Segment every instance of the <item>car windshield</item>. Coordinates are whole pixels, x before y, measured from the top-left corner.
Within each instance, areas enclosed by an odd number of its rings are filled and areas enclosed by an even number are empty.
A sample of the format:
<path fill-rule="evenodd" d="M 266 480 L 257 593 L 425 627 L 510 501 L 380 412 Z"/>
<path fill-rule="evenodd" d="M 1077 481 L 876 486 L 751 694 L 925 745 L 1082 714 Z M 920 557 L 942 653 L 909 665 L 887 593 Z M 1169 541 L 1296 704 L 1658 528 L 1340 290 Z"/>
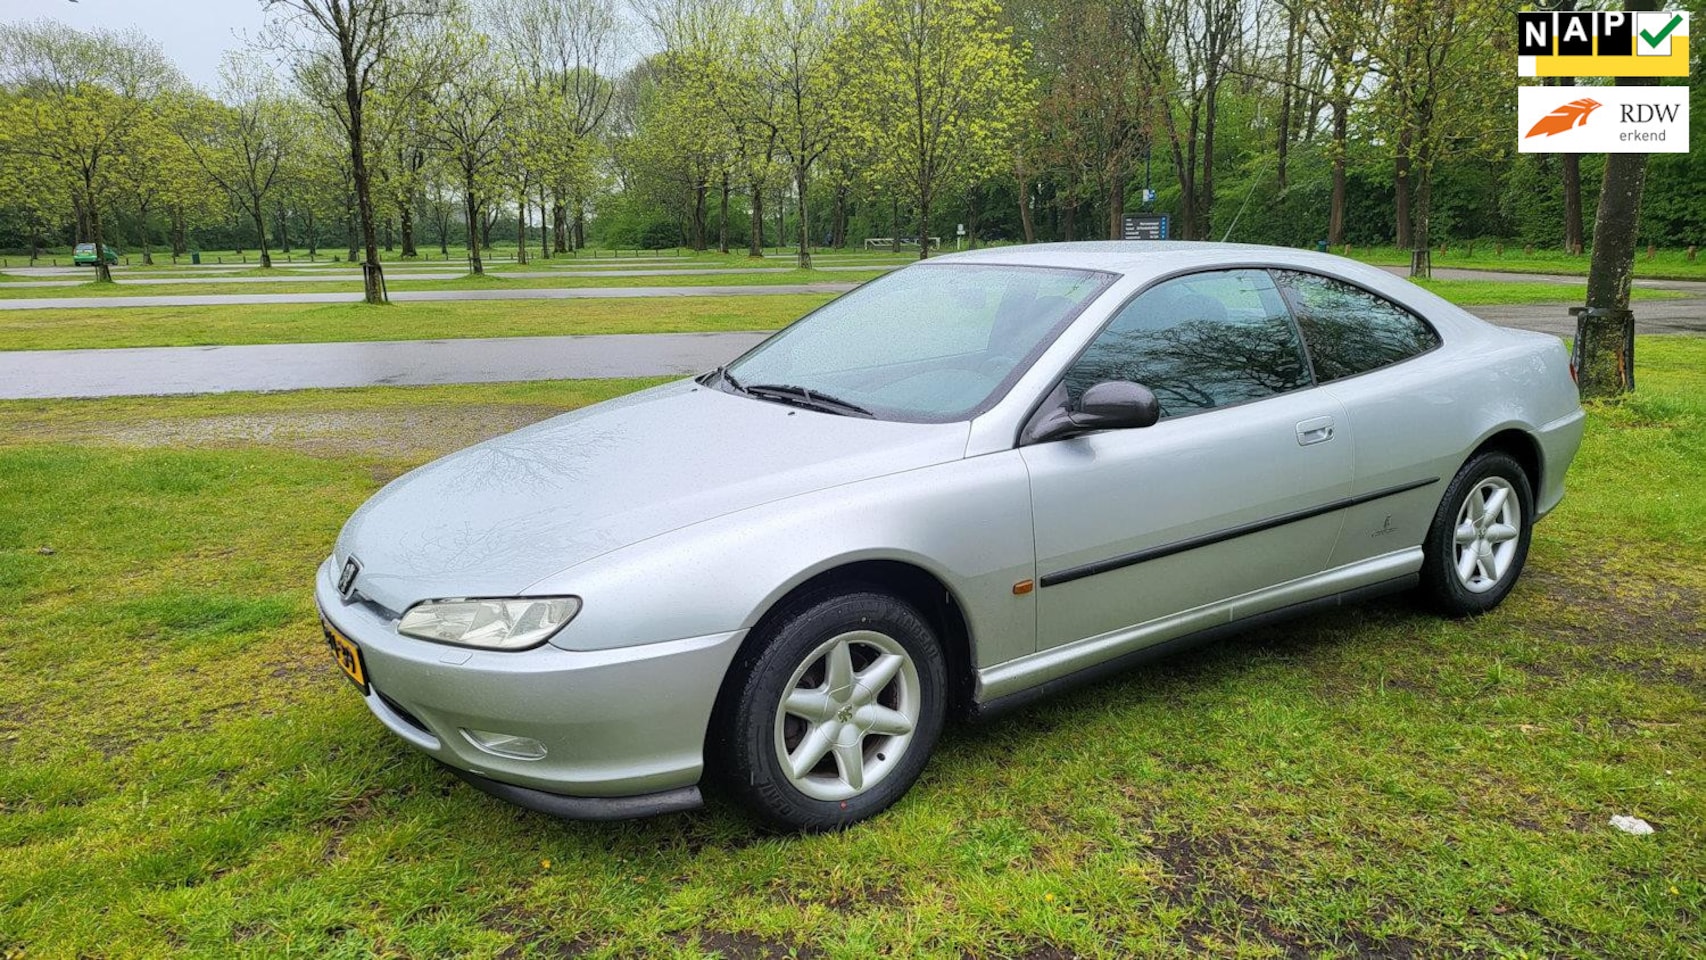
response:
<path fill-rule="evenodd" d="M 94 253 L 94 246 L 91 242 L 77 245 L 76 252 L 83 253 Z"/>
<path fill-rule="evenodd" d="M 827 411 L 914 422 L 944 422 L 972 417 L 997 399 L 1084 305 L 1114 280 L 1114 275 L 1095 271 L 1000 265 L 947 263 L 915 265 L 863 285 L 790 326 L 725 368 L 729 376 L 709 381 L 733 392 L 748 392 L 760 398 L 818 406 Z"/>

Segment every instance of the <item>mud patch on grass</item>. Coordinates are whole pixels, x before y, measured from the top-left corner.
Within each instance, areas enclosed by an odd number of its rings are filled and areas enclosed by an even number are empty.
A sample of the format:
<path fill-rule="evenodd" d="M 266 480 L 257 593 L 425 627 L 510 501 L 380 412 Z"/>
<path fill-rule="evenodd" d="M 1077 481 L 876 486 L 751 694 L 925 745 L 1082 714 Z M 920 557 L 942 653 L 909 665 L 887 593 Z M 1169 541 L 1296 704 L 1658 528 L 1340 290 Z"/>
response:
<path fill-rule="evenodd" d="M 113 444 L 134 447 L 276 447 L 320 457 L 360 456 L 414 461 L 428 459 L 563 413 L 562 408 L 528 405 L 442 405 L 401 409 L 217 415 L 208 417 L 151 419 L 131 422 L 83 424 L 30 437 L 61 442 Z"/>

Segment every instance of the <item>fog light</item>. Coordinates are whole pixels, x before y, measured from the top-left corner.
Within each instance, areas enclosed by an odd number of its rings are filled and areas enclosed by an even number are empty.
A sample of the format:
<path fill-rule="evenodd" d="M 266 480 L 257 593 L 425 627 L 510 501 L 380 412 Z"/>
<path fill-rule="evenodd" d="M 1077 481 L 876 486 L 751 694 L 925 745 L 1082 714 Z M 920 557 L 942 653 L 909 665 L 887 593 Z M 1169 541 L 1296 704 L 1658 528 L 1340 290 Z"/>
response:
<path fill-rule="evenodd" d="M 491 754 L 516 760 L 533 761 L 543 759 L 547 752 L 546 747 L 538 741 L 530 738 L 501 733 L 468 729 L 464 728 L 460 731 L 468 741 L 478 749 Z"/>

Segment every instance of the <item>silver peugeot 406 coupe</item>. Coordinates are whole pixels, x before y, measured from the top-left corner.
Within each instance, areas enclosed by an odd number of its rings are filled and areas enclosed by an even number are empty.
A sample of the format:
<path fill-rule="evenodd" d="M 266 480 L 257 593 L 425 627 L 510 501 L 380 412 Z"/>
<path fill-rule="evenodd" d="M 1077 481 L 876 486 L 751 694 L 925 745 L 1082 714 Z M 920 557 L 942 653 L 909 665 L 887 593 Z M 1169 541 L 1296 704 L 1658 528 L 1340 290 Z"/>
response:
<path fill-rule="evenodd" d="M 1209 637 L 1350 600 L 1411 588 L 1447 616 L 1481 613 L 1501 602 L 1521 572 L 1534 523 L 1557 504 L 1585 423 L 1566 352 L 1558 338 L 1497 328 L 1384 271 L 1332 256 L 1248 245 L 1095 243 L 1016 247 L 952 255 L 907 267 L 840 297 L 718 370 L 567 414 L 456 453 L 393 481 L 352 517 L 317 576 L 326 640 L 381 724 L 485 791 L 527 807 L 577 819 L 638 816 L 695 807 L 707 782 L 774 824 L 805 830 L 837 828 L 886 809 L 919 777 L 949 716 L 985 715 Z"/>

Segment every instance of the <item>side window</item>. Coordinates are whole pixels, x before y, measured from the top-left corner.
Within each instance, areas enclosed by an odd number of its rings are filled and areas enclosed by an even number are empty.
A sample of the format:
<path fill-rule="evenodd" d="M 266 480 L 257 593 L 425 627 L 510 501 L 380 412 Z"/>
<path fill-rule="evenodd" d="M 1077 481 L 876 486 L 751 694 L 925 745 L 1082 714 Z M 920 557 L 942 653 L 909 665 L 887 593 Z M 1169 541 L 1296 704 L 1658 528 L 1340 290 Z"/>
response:
<path fill-rule="evenodd" d="M 1275 270 L 1274 276 L 1287 292 L 1294 307 L 1319 380 L 1325 382 L 1367 372 L 1421 354 L 1439 345 L 1439 336 L 1425 321 L 1390 301 L 1346 283 L 1315 274 Z"/>
<path fill-rule="evenodd" d="M 1147 386 L 1160 401 L 1163 418 L 1259 399 L 1310 385 L 1301 347 L 1282 298 L 1270 277 L 1263 270 L 1232 270 L 1196 274 L 1167 281 L 1143 293 L 1122 309 L 1068 372 L 1064 382 L 1074 403 L 1090 385 L 1107 380 L 1126 380 Z"/>

